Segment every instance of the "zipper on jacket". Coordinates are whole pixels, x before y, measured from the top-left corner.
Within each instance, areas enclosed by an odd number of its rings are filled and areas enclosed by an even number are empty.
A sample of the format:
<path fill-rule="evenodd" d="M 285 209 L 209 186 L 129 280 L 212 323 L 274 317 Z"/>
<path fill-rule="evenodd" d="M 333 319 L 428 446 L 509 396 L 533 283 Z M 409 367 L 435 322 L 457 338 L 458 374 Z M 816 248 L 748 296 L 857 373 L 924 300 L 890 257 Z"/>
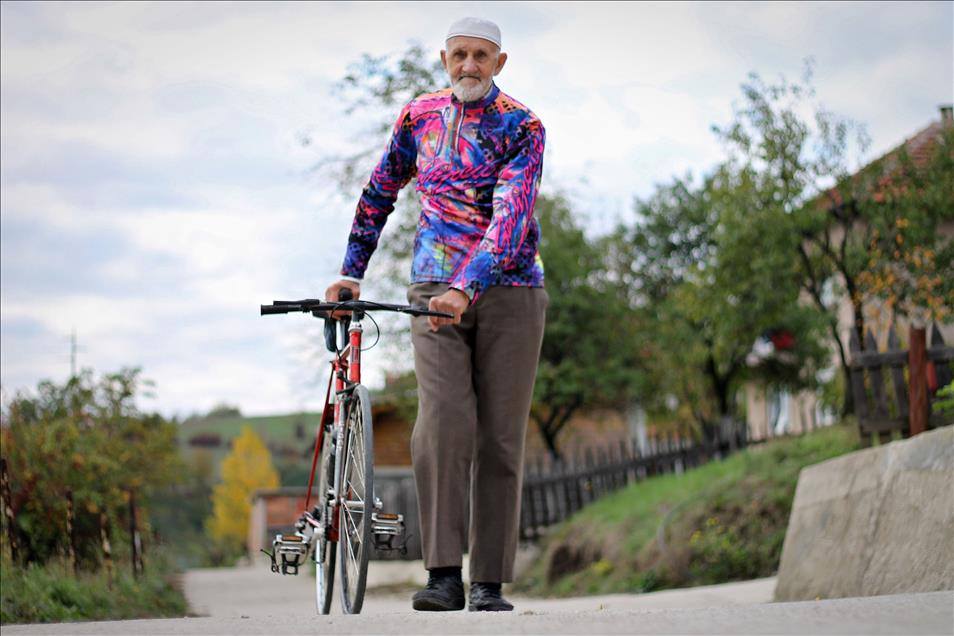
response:
<path fill-rule="evenodd" d="M 452 156 L 459 156 L 458 144 L 466 109 L 465 104 L 461 102 L 460 108 L 460 112 L 455 133 L 453 137 Z"/>

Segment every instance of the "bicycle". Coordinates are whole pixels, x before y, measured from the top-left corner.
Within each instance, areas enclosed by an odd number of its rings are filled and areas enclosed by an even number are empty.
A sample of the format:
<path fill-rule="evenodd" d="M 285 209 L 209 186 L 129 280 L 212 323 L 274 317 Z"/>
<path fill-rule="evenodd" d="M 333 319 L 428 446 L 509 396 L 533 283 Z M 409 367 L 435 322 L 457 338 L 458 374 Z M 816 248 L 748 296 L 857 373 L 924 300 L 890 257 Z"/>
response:
<path fill-rule="evenodd" d="M 453 317 L 449 314 L 419 307 L 353 300 L 349 289 L 342 289 L 337 303 L 308 299 L 293 301 L 277 301 L 260 307 L 262 315 L 304 312 L 325 320 L 325 346 L 334 353 L 324 407 L 316 433 L 315 446 L 303 512 L 295 524 L 296 533 L 275 535 L 271 553 L 261 550 L 271 558 L 271 570 L 276 573 L 296 575 L 311 551 L 316 568 L 316 606 L 319 614 L 329 614 L 333 596 L 336 543 L 340 555 L 341 605 L 345 614 L 358 614 L 363 606 L 370 550 L 404 550 L 403 544 L 395 547 L 395 542 L 404 535 L 404 515 L 383 512 L 383 502 L 374 494 L 373 463 L 373 433 L 369 390 L 361 383 L 362 321 L 368 311 L 389 311 L 418 316 Z M 318 478 L 316 506 L 310 508 L 316 474 Z M 333 320 L 331 312 L 351 312 L 350 317 Z M 370 500 L 370 519 L 366 512 Z"/>

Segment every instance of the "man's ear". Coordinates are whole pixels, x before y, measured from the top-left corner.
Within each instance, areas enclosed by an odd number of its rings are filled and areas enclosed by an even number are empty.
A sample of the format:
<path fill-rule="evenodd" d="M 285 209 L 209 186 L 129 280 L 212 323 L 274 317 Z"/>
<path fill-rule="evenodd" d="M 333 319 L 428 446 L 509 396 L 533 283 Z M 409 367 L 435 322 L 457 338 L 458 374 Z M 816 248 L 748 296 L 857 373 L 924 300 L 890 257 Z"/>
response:
<path fill-rule="evenodd" d="M 508 57 L 506 52 L 499 53 L 496 67 L 494 71 L 494 75 L 499 74 L 507 60 Z"/>
<path fill-rule="evenodd" d="M 441 50 L 440 52 L 440 56 L 442 64 L 442 65 L 446 71 L 447 68 L 446 57 L 446 50 Z"/>

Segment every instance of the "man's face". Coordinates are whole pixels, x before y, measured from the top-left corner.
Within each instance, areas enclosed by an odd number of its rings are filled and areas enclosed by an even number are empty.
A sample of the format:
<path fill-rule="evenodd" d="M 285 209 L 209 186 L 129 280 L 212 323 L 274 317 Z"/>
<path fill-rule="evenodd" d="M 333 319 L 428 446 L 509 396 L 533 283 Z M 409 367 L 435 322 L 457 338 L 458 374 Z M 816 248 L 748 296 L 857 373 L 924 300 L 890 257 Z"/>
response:
<path fill-rule="evenodd" d="M 507 54 L 500 52 L 498 47 L 490 41 L 479 38 L 464 36 L 456 36 L 446 41 L 447 50 L 441 50 L 441 60 L 448 74 L 454 93 L 460 101 L 469 102 L 478 100 L 486 94 L 490 87 L 493 77 L 499 73 L 507 59 Z"/>

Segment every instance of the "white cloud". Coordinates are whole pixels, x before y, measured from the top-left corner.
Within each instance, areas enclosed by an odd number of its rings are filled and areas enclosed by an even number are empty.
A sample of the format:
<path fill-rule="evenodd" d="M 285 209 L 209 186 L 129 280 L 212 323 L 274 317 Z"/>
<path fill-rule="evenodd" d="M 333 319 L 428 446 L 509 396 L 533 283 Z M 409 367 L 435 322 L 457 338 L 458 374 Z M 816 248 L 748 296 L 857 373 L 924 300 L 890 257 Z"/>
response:
<path fill-rule="evenodd" d="M 158 383 L 159 407 L 169 412 L 199 410 L 226 399 L 252 412 L 283 411 L 320 400 L 301 377 L 313 377 L 321 324 L 298 316 L 259 318 L 255 306 L 274 297 L 314 296 L 337 273 L 358 192 L 342 197 L 321 177 L 302 175 L 318 155 L 352 151 L 361 124 L 344 116 L 331 86 L 364 51 L 376 55 L 403 50 L 412 38 L 437 52 L 447 25 L 462 14 L 486 15 L 500 22 L 511 59 L 499 79 L 501 87 L 536 110 L 549 130 L 545 187 L 567 189 L 595 232 L 628 213 L 632 197 L 686 170 L 701 171 L 719 159 L 720 149 L 708 126 L 726 121 L 748 70 L 798 77 L 804 56 L 816 56 L 819 97 L 832 108 L 869 124 L 874 152 L 886 150 L 936 117 L 936 103 L 952 100 L 951 4 L 909 3 L 588 3 L 235 3 L 2 4 L 0 147 L 2 151 L 2 379 L 5 390 L 65 375 L 68 332 L 75 326 L 84 350 L 80 361 L 105 371 L 137 363 Z M 367 376 L 377 383 L 392 360 L 381 349 L 368 355 Z M 307 130 L 316 143 L 301 148 L 296 135 Z"/>

